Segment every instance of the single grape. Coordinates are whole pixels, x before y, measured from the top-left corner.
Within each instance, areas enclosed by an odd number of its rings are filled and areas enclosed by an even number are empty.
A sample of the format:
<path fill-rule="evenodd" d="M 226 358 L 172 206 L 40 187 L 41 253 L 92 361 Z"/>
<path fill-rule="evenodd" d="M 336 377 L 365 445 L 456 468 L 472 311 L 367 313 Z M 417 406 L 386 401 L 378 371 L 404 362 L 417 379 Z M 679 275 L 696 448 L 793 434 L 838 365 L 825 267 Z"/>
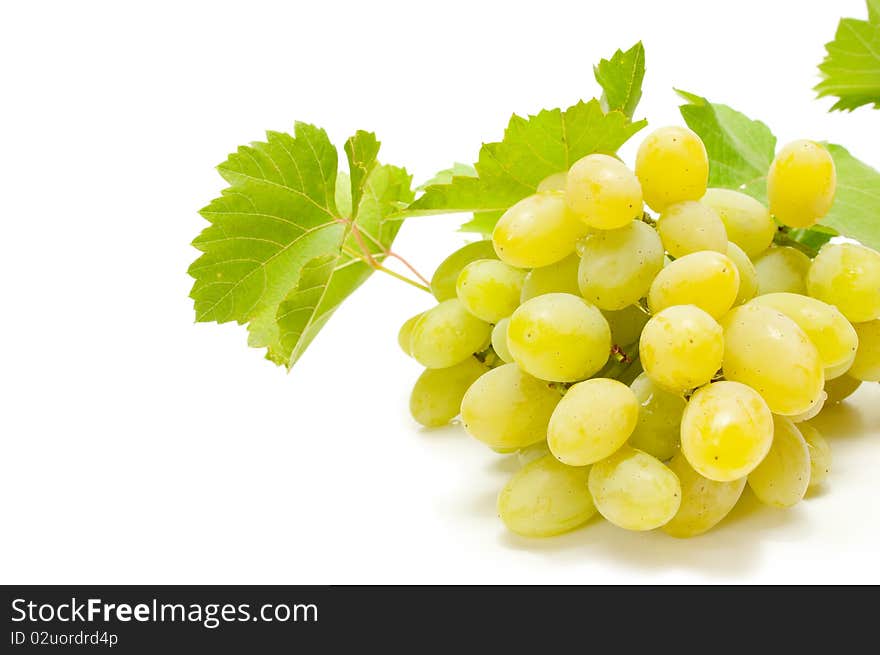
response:
<path fill-rule="evenodd" d="M 675 305 L 695 305 L 718 319 L 728 311 L 737 297 L 739 288 L 739 273 L 733 261 L 725 255 L 710 250 L 690 254 L 675 260 L 660 271 L 652 283 L 648 295 L 648 303 L 652 313 L 657 313 L 668 307 Z"/>
<path fill-rule="evenodd" d="M 600 231 L 588 236 L 584 243 L 578 275 L 580 293 L 588 300 L 603 310 L 619 310 L 636 302 L 647 293 L 652 281 L 663 266 L 664 251 L 660 238 L 652 227 L 641 221 L 631 221 L 627 226 L 614 230 Z"/>
<path fill-rule="evenodd" d="M 627 441 L 637 422 L 639 410 L 637 401 L 631 389 L 617 380 L 602 378 L 595 378 L 573 385 L 567 392 L 554 411 L 548 427 L 547 438 L 548 445 L 554 456 L 562 462 L 571 466 L 583 466 L 594 463 L 610 455 Z"/>
<path fill-rule="evenodd" d="M 828 213 L 834 200 L 836 185 L 836 174 L 834 162 L 829 152 L 819 144 L 805 140 L 790 142 L 779 151 L 771 164 L 767 179 L 767 189 L 770 211 L 781 222 L 786 225 L 803 228 L 812 226 Z"/>
<path fill-rule="evenodd" d="M 597 372 L 606 362 L 610 353 L 611 340 L 609 325 L 599 310 L 581 298 L 570 294 L 552 293 L 541 295 L 524 303 L 512 314 L 507 330 L 507 344 L 512 357 L 522 369 L 535 377 L 550 381 L 569 382 L 585 379 Z"/>
<path fill-rule="evenodd" d="M 561 398 L 559 392 L 546 383 L 523 372 L 514 364 L 505 364 L 489 371 L 476 380 L 466 392 L 461 404 L 461 415 L 464 426 L 468 433 L 495 449 L 509 450 L 522 448 L 546 439 L 547 427 L 553 411 Z"/>
<path fill-rule="evenodd" d="M 491 339 L 492 346 L 495 352 L 504 363 L 513 363 L 513 358 L 507 346 L 507 329 L 510 319 L 507 317 L 499 321 L 492 330 Z"/>
<path fill-rule="evenodd" d="M 824 385 L 823 367 L 818 351 L 804 331 L 793 321 L 782 313 L 770 307 L 749 302 L 732 310 L 720 321 L 724 331 L 724 356 L 722 368 L 726 379 L 747 384 L 759 392 L 775 414 L 796 415 L 807 411 L 819 397 Z"/>
<path fill-rule="evenodd" d="M 545 178 L 538 184 L 537 191 L 538 193 L 547 192 L 564 192 L 566 188 L 567 171 L 563 171 L 551 175 Z"/>
<path fill-rule="evenodd" d="M 682 396 L 665 391 L 650 379 L 647 374 L 641 373 L 630 386 L 639 404 L 639 411 L 637 424 L 629 440 L 630 445 L 663 461 L 670 459 L 678 450 L 680 442 L 680 429 L 682 417 L 686 402 Z"/>
<path fill-rule="evenodd" d="M 492 326 L 470 314 L 458 298 L 441 302 L 433 308 L 425 312 L 413 327 L 410 340 L 411 355 L 426 368 L 448 368 L 463 361 L 473 354 L 485 348 L 489 341 Z"/>
<path fill-rule="evenodd" d="M 465 245 L 452 253 L 439 265 L 431 279 L 431 289 L 436 299 L 440 302 L 451 299 L 456 298 L 456 286 L 458 277 L 461 271 L 466 265 L 475 260 L 496 258 L 494 247 L 491 240 L 482 240 Z"/>
<path fill-rule="evenodd" d="M 768 505 L 781 508 L 791 507 L 802 499 L 809 485 L 811 473 L 810 455 L 807 444 L 796 425 L 785 417 L 774 416 L 774 434 L 771 447 L 764 459 L 748 476 L 748 484 L 758 499 Z"/>
<path fill-rule="evenodd" d="M 595 515 L 596 509 L 587 486 L 589 467 L 573 467 L 562 464 L 550 455 L 546 455 L 525 466 L 513 476 L 500 493 L 497 504 L 498 512 L 502 520 L 511 531 L 526 537 L 545 537 L 567 532 L 582 525 Z"/>
<path fill-rule="evenodd" d="M 806 294 L 806 278 L 812 261 L 803 253 L 791 247 L 784 246 L 770 248 L 754 260 L 754 264 L 757 276 L 757 295 L 782 292 L 802 294 Z"/>
<path fill-rule="evenodd" d="M 706 192 L 709 166 L 707 153 L 704 144 L 697 134 L 685 127 L 671 126 L 658 129 L 647 136 L 638 149 L 635 172 L 641 184 L 645 202 L 655 211 L 661 212 L 674 203 L 683 201 L 700 199 Z"/>
<path fill-rule="evenodd" d="M 568 293 L 576 295 L 580 295 L 578 284 L 578 270 L 580 263 L 580 259 L 577 254 L 573 254 L 558 262 L 544 267 L 532 269 L 525 277 L 519 302 L 524 302 L 534 297 L 548 293 Z"/>
<path fill-rule="evenodd" d="M 742 304 L 756 296 L 758 283 L 756 270 L 752 262 L 741 248 L 733 242 L 728 242 L 727 247 L 726 254 L 734 263 L 739 274 L 739 286 L 737 295 L 734 305 Z"/>
<path fill-rule="evenodd" d="M 662 212 L 657 222 L 657 231 L 666 250 L 674 257 L 678 258 L 690 253 L 707 250 L 725 253 L 727 249 L 728 239 L 724 224 L 716 211 L 711 207 L 698 201 L 688 200 L 669 205 Z"/>
<path fill-rule="evenodd" d="M 810 420 L 819 414 L 823 408 L 827 398 L 827 392 L 823 389 L 820 394 L 811 406 L 806 411 L 796 415 L 791 415 L 787 416 L 793 423 L 799 423 Z"/>
<path fill-rule="evenodd" d="M 675 474 L 661 462 L 648 454 L 625 445 L 611 456 L 592 466 L 589 475 L 589 489 L 598 510 L 609 522 L 629 530 L 644 531 L 659 527 L 671 520 L 678 510 L 681 502 L 681 486 Z"/>
<path fill-rule="evenodd" d="M 410 398 L 410 410 L 414 419 L 423 426 L 430 427 L 445 425 L 459 414 L 461 402 L 467 389 L 482 375 L 488 371 L 487 367 L 472 356 L 450 368 L 427 369 L 420 375 L 413 388 Z"/>
<path fill-rule="evenodd" d="M 676 538 L 688 538 L 704 533 L 716 525 L 731 511 L 738 501 L 746 484 L 746 477 L 722 482 L 706 478 L 693 469 L 682 453 L 677 453 L 667 465 L 679 479 L 682 491 L 681 503 L 678 511 L 674 517 L 662 527 L 663 531 Z"/>
<path fill-rule="evenodd" d="M 854 393 L 861 385 L 863 382 L 847 374 L 842 375 L 842 376 L 826 381 L 824 389 L 827 394 L 826 405 L 839 403 Z"/>
<path fill-rule="evenodd" d="M 556 192 L 547 192 L 526 197 L 509 208 L 500 218 L 494 229 L 492 238 L 497 256 L 506 263 L 517 268 L 539 268 L 558 262 L 574 252 L 576 241 L 587 233 L 587 227 L 567 209 L 564 193 Z"/>
<path fill-rule="evenodd" d="M 814 426 L 809 423 L 802 423 L 797 426 L 807 445 L 810 457 L 810 474 L 809 487 L 819 486 L 826 480 L 831 470 L 832 462 L 832 454 L 830 444 Z"/>
<path fill-rule="evenodd" d="M 742 249 L 750 258 L 754 258 L 768 248 L 772 242 L 777 228 L 768 209 L 757 200 L 739 191 L 717 188 L 710 188 L 700 201 L 713 208 L 719 215 L 726 229 L 728 239 Z"/>
<path fill-rule="evenodd" d="M 485 259 L 471 262 L 461 271 L 457 283 L 457 295 L 468 311 L 475 316 L 490 323 L 494 323 L 511 314 L 519 304 L 521 291 L 526 273 L 520 269 L 514 268 L 496 259 Z"/>
<path fill-rule="evenodd" d="M 411 356 L 411 339 L 413 330 L 419 319 L 423 316 L 424 312 L 415 315 L 406 320 L 402 325 L 398 333 L 398 343 L 401 349 L 406 355 Z"/>
<path fill-rule="evenodd" d="M 636 175 L 616 158 L 602 154 L 590 154 L 574 163 L 568 172 L 565 193 L 567 203 L 572 212 L 589 227 L 604 230 L 615 229 L 623 227 L 642 214 L 642 192 Z"/>
<path fill-rule="evenodd" d="M 630 345 L 638 341 L 645 325 L 651 316 L 636 303 L 620 310 L 607 310 L 602 312 L 610 327 L 612 343 L 622 347 Z"/>
<path fill-rule="evenodd" d="M 770 307 L 782 313 L 792 320 L 804 331 L 818 351 L 824 370 L 825 380 L 832 379 L 845 373 L 853 363 L 859 343 L 856 331 L 846 318 L 833 306 L 807 296 L 789 293 L 773 293 L 756 297 L 751 303 Z"/>
<path fill-rule="evenodd" d="M 681 449 L 689 464 L 704 477 L 721 482 L 733 481 L 748 475 L 764 458 L 773 440 L 773 417 L 766 403 L 755 390 L 741 383 L 729 381 L 720 381 L 701 387 L 691 396 L 683 415 L 681 429 Z"/>
<path fill-rule="evenodd" d="M 810 296 L 836 306 L 853 323 L 865 322 L 880 318 L 880 253 L 858 244 L 848 243 L 830 243 L 823 246 L 810 267 L 806 279 L 807 290 Z"/>
<path fill-rule="evenodd" d="M 651 317 L 643 330 L 639 344 L 640 360 L 646 374 L 658 385 L 670 392 L 679 393 L 708 383 L 721 367 L 724 353 L 724 344 L 722 328 L 708 313 L 693 305 L 677 305 L 665 309 Z"/>
<path fill-rule="evenodd" d="M 550 454 L 549 448 L 546 441 L 541 441 L 524 448 L 518 449 L 517 454 L 517 460 L 521 467 L 523 467 L 532 462 L 546 455 Z"/>
<path fill-rule="evenodd" d="M 858 349 L 852 365 L 848 371 L 848 375 L 861 381 L 880 381 L 880 319 L 867 322 L 854 324 L 854 328 L 858 336 Z"/>

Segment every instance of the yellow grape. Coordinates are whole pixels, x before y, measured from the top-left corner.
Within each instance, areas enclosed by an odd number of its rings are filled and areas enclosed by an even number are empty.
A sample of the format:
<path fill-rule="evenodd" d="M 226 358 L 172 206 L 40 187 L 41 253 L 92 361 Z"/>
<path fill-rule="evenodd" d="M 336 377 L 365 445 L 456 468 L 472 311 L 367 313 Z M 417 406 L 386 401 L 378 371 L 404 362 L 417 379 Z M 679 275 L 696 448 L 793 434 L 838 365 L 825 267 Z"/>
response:
<path fill-rule="evenodd" d="M 415 325 L 424 313 L 420 313 L 409 318 L 403 323 L 398 333 L 398 344 L 405 354 L 411 356 L 411 339 L 413 330 Z"/>
<path fill-rule="evenodd" d="M 534 297 L 548 293 L 568 293 L 576 295 L 580 295 L 578 284 L 578 269 L 581 261 L 578 255 L 574 253 L 560 261 L 545 267 L 532 269 L 525 277 L 519 302 L 524 302 Z"/>
<path fill-rule="evenodd" d="M 461 402 L 467 389 L 482 375 L 488 371 L 487 367 L 472 356 L 450 368 L 434 369 L 427 369 L 420 375 L 413 388 L 410 398 L 410 410 L 414 420 L 427 427 L 432 427 L 445 425 L 459 414 Z"/>
<path fill-rule="evenodd" d="M 712 480 L 723 482 L 735 480 L 746 476 L 763 460 L 773 441 L 773 417 L 766 403 L 755 390 L 741 383 L 729 381 L 720 381 L 702 387 L 692 395 L 683 414 L 681 430 L 681 448 L 690 465 L 700 474 Z"/>
<path fill-rule="evenodd" d="M 547 433 L 547 443 L 554 456 L 562 462 L 571 466 L 584 466 L 598 461 L 610 455 L 626 442 L 633 430 L 638 419 L 639 408 L 635 396 L 630 388 L 615 379 L 595 378 L 573 385 L 556 407 L 550 420 Z"/>
<path fill-rule="evenodd" d="M 496 354 L 506 363 L 513 363 L 513 358 L 507 346 L 507 329 L 509 322 L 509 316 L 499 321 L 492 330 L 491 339 L 492 346 Z"/>
<path fill-rule="evenodd" d="M 754 260 L 754 264 L 757 276 L 757 295 L 782 292 L 806 294 L 806 278 L 812 261 L 803 253 L 791 247 L 784 246 L 770 248 Z"/>
<path fill-rule="evenodd" d="M 861 381 L 880 381 L 880 319 L 867 322 L 854 324 L 854 328 L 858 336 L 858 349 L 852 365 L 848 372 L 849 376 Z"/>
<path fill-rule="evenodd" d="M 545 192 L 526 197 L 509 208 L 500 218 L 494 229 L 492 239 L 498 257 L 507 264 L 520 268 L 535 268 L 547 266 L 563 259 L 574 252 L 576 241 L 587 233 L 587 227 L 567 209 L 564 195 L 559 192 Z"/>
<path fill-rule="evenodd" d="M 739 286 L 739 274 L 736 266 L 730 258 L 723 254 L 710 251 L 703 251 L 690 254 L 675 260 L 660 271 L 652 283 L 648 295 L 648 303 L 652 313 L 657 313 L 670 306 L 692 304 L 704 310 L 716 319 L 724 315 L 733 304 L 738 294 Z"/>
<path fill-rule="evenodd" d="M 664 255 L 663 245 L 655 230 L 642 221 L 631 221 L 627 226 L 614 230 L 601 231 L 590 235 L 584 242 L 578 277 L 580 292 L 585 298 L 603 310 L 619 310 L 636 302 L 648 292 L 652 281 L 663 267 Z"/>
<path fill-rule="evenodd" d="M 666 391 L 653 382 L 646 374 L 642 373 L 634 380 L 630 386 L 639 404 L 638 422 L 629 439 L 630 445 L 663 461 L 668 460 L 678 451 L 680 440 L 680 426 L 686 402 L 682 396 Z"/>
<path fill-rule="evenodd" d="M 496 259 L 483 259 L 469 263 L 460 273 L 457 283 L 457 295 L 468 311 L 475 316 L 490 323 L 494 323 L 511 314 L 519 304 L 521 291 L 526 273 Z"/>
<path fill-rule="evenodd" d="M 829 152 L 819 144 L 806 140 L 798 140 L 788 144 L 779 151 L 770 166 L 767 179 L 767 189 L 770 211 L 782 223 L 789 226 L 803 228 L 812 226 L 828 213 L 834 200 L 836 185 L 836 174 L 834 162 Z"/>
<path fill-rule="evenodd" d="M 746 484 L 746 477 L 722 482 L 706 478 L 693 469 L 683 454 L 679 453 L 668 464 L 669 468 L 675 473 L 681 483 L 682 495 L 680 507 L 675 516 L 662 527 L 663 531 L 676 538 L 688 538 L 704 533 L 716 525 L 731 511 L 738 501 Z"/>
<path fill-rule="evenodd" d="M 609 522 L 626 529 L 640 531 L 650 530 L 661 526 L 673 518 L 679 509 L 681 498 L 681 488 L 677 476 L 660 461 L 646 453 L 625 445 L 611 456 L 592 466 L 589 475 L 589 489 L 598 510 Z"/>
<path fill-rule="evenodd" d="M 457 280 L 462 269 L 470 262 L 481 259 L 493 259 L 497 257 L 491 240 L 488 239 L 467 244 L 452 253 L 439 265 L 431 279 L 431 289 L 436 299 L 440 302 L 451 299 L 456 298 L 456 288 Z"/>
<path fill-rule="evenodd" d="M 461 402 L 461 415 L 464 426 L 468 433 L 495 449 L 508 450 L 519 449 L 544 440 L 546 436 L 547 426 L 553 411 L 561 397 L 559 392 L 546 383 L 524 373 L 514 364 L 505 364 L 489 371 L 476 380 L 466 392 Z"/>
<path fill-rule="evenodd" d="M 679 393 L 708 383 L 721 367 L 724 353 L 724 344 L 722 328 L 708 313 L 693 305 L 678 305 L 667 308 L 650 318 L 643 331 L 639 343 L 640 360 L 646 374 L 657 384 L 668 391 Z"/>
<path fill-rule="evenodd" d="M 647 136 L 638 149 L 635 171 L 642 188 L 645 202 L 655 211 L 661 212 L 671 204 L 683 201 L 700 199 L 706 192 L 709 166 L 707 153 L 703 143 L 697 134 L 685 127 L 671 126 L 658 129 Z"/>
<path fill-rule="evenodd" d="M 806 284 L 809 295 L 836 306 L 853 323 L 865 322 L 880 318 L 880 253 L 858 244 L 848 243 L 830 243 L 823 246 L 810 267 L 806 279 Z"/>
<path fill-rule="evenodd" d="M 708 205 L 695 200 L 689 200 L 667 206 L 661 214 L 657 222 L 657 230 L 664 246 L 671 256 L 678 258 L 690 253 L 707 250 L 725 253 L 727 249 L 728 238 L 724 224 L 716 211 Z"/>
<path fill-rule="evenodd" d="M 806 421 L 797 426 L 807 444 L 810 457 L 810 476 L 809 487 L 819 486 L 825 481 L 830 473 L 832 464 L 832 454 L 830 445 L 817 429 Z"/>
<path fill-rule="evenodd" d="M 826 381 L 824 389 L 827 394 L 826 405 L 839 403 L 854 393 L 861 385 L 863 382 L 847 374 L 842 375 L 842 376 Z"/>
<path fill-rule="evenodd" d="M 606 362 L 610 353 L 611 341 L 610 330 L 607 322 L 598 309 L 580 297 L 569 294 L 552 293 L 542 295 L 525 302 L 511 316 L 507 331 L 507 343 L 510 353 L 521 368 L 531 375 L 546 380 L 562 382 L 571 382 L 588 378 L 599 370 Z"/>
<path fill-rule="evenodd" d="M 807 444 L 796 425 L 786 417 L 774 416 L 774 434 L 771 447 L 764 459 L 748 476 L 748 483 L 757 498 L 765 504 L 781 508 L 791 507 L 802 499 L 809 485 L 811 473 L 810 455 Z"/>
<path fill-rule="evenodd" d="M 567 171 L 563 171 L 551 175 L 545 178 L 537 185 L 537 193 L 548 192 L 564 192 L 566 187 Z"/>
<path fill-rule="evenodd" d="M 492 326 L 470 314 L 459 299 L 451 299 L 440 303 L 423 314 L 413 327 L 410 340 L 411 355 L 426 368 L 447 368 L 465 360 L 469 356 L 484 349 L 489 342 Z"/>
<path fill-rule="evenodd" d="M 713 208 L 719 215 L 726 229 L 728 239 L 742 249 L 750 258 L 754 258 L 768 248 L 772 242 L 777 228 L 768 209 L 757 200 L 739 191 L 717 188 L 710 188 L 700 201 Z"/>
<path fill-rule="evenodd" d="M 810 409 L 820 396 L 824 383 L 823 367 L 818 351 L 804 331 L 793 321 L 782 313 L 770 307 L 749 302 L 732 310 L 720 321 L 724 331 L 724 348 L 723 371 L 726 379 L 745 383 L 759 392 L 774 413 L 785 415 L 798 415 Z"/>
<path fill-rule="evenodd" d="M 587 522 L 597 512 L 587 485 L 589 468 L 565 466 L 550 455 L 546 455 L 527 464 L 511 478 L 499 495 L 497 506 L 501 519 L 512 532 L 528 537 L 545 537 L 567 532 Z"/>
<path fill-rule="evenodd" d="M 804 331 L 818 351 L 823 366 L 826 380 L 835 378 L 846 372 L 853 363 L 859 343 L 856 331 L 846 318 L 833 306 L 807 296 L 789 293 L 774 293 L 760 296 L 754 299 L 752 303 L 770 307 L 784 314 L 793 321 Z"/>
<path fill-rule="evenodd" d="M 565 192 L 567 204 L 574 214 L 590 227 L 604 230 L 621 228 L 642 214 L 642 192 L 636 175 L 616 158 L 602 154 L 590 154 L 574 163 L 568 172 Z"/>
<path fill-rule="evenodd" d="M 746 254 L 739 246 L 732 242 L 728 242 L 727 247 L 726 254 L 734 263 L 739 274 L 739 289 L 735 300 L 735 304 L 742 304 L 756 296 L 758 283 L 756 270 L 752 262 Z"/>
<path fill-rule="evenodd" d="M 638 341 L 645 325 L 651 316 L 638 305 L 634 304 L 620 310 L 602 311 L 610 327 L 612 342 L 620 347 L 632 344 Z"/>

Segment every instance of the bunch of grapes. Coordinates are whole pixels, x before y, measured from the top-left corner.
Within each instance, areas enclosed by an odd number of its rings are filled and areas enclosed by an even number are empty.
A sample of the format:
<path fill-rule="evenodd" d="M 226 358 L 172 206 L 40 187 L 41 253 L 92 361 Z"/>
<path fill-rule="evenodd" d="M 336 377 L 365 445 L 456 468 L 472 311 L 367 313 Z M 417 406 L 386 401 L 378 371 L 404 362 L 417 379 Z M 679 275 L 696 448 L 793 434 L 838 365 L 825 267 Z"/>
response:
<path fill-rule="evenodd" d="M 662 529 L 675 537 L 695 536 L 713 527 L 731 510 L 748 484 L 760 502 L 784 508 L 801 501 L 809 486 L 822 483 L 830 468 L 830 446 L 808 421 L 827 403 L 840 401 L 865 381 L 880 381 L 880 253 L 853 242 L 828 242 L 811 259 L 790 235 L 819 221 L 832 206 L 836 183 L 834 163 L 822 145 L 798 140 L 780 150 L 767 173 L 768 206 L 737 190 L 707 188 L 709 161 L 702 140 L 688 128 L 666 127 L 649 134 L 638 150 L 634 172 L 615 157 L 593 153 L 543 181 L 537 191 L 503 213 L 490 240 L 471 243 L 450 255 L 433 274 L 432 290 L 440 304 L 406 321 L 399 334 L 400 347 L 426 368 L 411 391 L 411 412 L 425 426 L 445 425 L 459 415 L 468 433 L 499 453 L 518 453 L 522 466 L 499 494 L 498 513 L 511 531 L 528 536 L 547 536 L 575 529 L 598 513 L 613 524 L 631 530 Z"/>

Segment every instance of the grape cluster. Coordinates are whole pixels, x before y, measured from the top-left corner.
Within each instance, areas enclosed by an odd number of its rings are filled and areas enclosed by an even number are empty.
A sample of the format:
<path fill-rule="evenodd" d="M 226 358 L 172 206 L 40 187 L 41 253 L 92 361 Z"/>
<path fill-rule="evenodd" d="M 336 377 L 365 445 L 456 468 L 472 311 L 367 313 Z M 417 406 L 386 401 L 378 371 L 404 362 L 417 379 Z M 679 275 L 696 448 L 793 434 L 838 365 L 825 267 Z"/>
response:
<path fill-rule="evenodd" d="M 880 254 L 857 243 L 829 241 L 811 258 L 793 237 L 792 229 L 811 227 L 829 211 L 835 195 L 836 171 L 829 153 L 815 142 L 796 141 L 780 149 L 767 174 L 768 207 L 741 191 L 707 188 L 709 161 L 701 138 L 684 127 L 654 130 L 639 147 L 634 172 L 614 156 L 591 154 L 542 182 L 536 193 L 511 206 L 500 218 L 491 239 L 472 243 L 451 254 L 433 274 L 432 290 L 440 304 L 406 321 L 399 333 L 400 347 L 426 368 L 411 393 L 411 413 L 424 426 L 444 425 L 459 415 L 467 432 L 499 453 L 518 453 L 522 466 L 499 494 L 498 513 L 511 531 L 530 536 L 548 536 L 577 528 L 598 513 L 613 524 L 631 530 L 661 529 L 675 537 L 690 537 L 712 528 L 735 506 L 747 483 L 760 501 L 776 507 L 790 507 L 827 476 L 831 459 L 828 443 L 808 421 L 827 403 L 841 401 L 864 381 L 880 381 Z"/>

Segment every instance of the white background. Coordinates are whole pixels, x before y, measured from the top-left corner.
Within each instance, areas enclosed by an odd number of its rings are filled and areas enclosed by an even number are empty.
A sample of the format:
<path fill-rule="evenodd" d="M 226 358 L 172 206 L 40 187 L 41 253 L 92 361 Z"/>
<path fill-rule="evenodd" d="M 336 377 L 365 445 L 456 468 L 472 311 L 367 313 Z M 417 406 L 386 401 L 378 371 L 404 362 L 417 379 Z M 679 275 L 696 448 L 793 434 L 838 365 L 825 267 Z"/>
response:
<path fill-rule="evenodd" d="M 841 15 L 864 17 L 864 3 L 745 0 L 734 2 L 481 2 L 297 2 L 5 3 L 0 15 L 0 179 L 2 183 L 2 322 L 0 326 L 0 583 L 29 583 L 880 582 L 880 478 L 880 395 L 875 384 L 821 419 L 837 458 L 828 488 L 787 512 L 749 506 L 712 534 L 689 541 L 621 531 L 601 522 L 554 540 L 528 541 L 507 534 L 494 512 L 495 495 L 515 467 L 454 427 L 423 432 L 408 417 L 407 397 L 419 367 L 396 349 L 397 326 L 428 304 L 428 296 L 377 274 L 339 311 L 289 376 L 261 358 L 238 325 L 194 324 L 186 269 L 197 253 L 187 244 L 206 225 L 196 212 L 223 188 L 214 166 L 239 144 L 261 138 L 264 129 L 290 130 L 295 118 L 323 125 L 338 145 L 358 127 L 377 131 L 384 161 L 406 165 L 419 182 L 455 160 L 473 161 L 482 140 L 498 140 L 510 114 L 568 105 L 596 94 L 591 64 L 642 38 L 647 50 L 648 73 L 640 113 L 657 126 L 680 122 L 673 85 L 725 102 L 770 124 L 782 142 L 802 136 L 839 142 L 870 163 L 880 166 L 880 113 L 827 114 L 831 101 L 814 100 L 817 65 Z M 396 247 L 428 272 L 463 239 L 454 217 L 414 219 L 404 226 Z"/>

